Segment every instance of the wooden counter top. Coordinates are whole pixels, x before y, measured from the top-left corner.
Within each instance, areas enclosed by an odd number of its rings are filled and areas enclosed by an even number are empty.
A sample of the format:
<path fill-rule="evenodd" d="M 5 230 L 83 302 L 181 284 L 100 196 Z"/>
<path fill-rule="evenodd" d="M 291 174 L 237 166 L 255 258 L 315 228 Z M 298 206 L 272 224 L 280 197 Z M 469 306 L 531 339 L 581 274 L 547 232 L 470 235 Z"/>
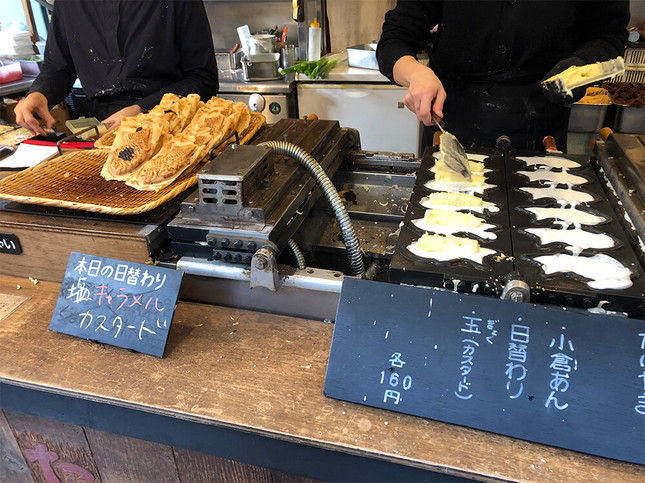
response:
<path fill-rule="evenodd" d="M 48 328 L 60 285 L 49 282 L 33 283 L 28 279 L 0 275 L 0 384 L 38 390 L 146 412 L 210 426 L 221 427 L 322 449 L 396 463 L 440 473 L 487 480 L 548 481 L 603 481 L 642 482 L 645 477 L 645 467 L 554 448 L 475 430 L 326 398 L 322 391 L 334 325 L 308 320 L 184 302 L 178 303 L 164 358 L 144 355 L 52 332 Z"/>

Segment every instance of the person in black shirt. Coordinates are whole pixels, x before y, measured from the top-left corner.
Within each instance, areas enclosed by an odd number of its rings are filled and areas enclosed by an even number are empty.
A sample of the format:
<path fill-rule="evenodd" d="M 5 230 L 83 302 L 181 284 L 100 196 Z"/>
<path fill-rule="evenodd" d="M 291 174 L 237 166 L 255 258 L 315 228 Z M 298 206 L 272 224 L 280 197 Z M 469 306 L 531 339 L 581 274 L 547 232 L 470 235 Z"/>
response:
<path fill-rule="evenodd" d="M 104 122 L 112 122 L 114 127 L 118 126 L 122 116 L 133 116 L 158 104 L 165 92 L 184 96 L 194 92 L 206 100 L 216 94 L 219 88 L 217 69 L 210 28 L 202 0 L 56 0 L 47 39 L 43 65 L 28 94 L 16 107 L 16 118 L 18 123 L 39 134 L 45 134 L 34 114 L 38 114 L 50 129 L 56 123 L 48 110 L 66 98 L 78 76 L 85 94 L 93 100 L 93 115 Z"/>
<path fill-rule="evenodd" d="M 629 17 L 629 0 L 568 0 L 552 1 L 508 0 L 500 1 L 478 0 L 398 0 L 396 7 L 387 13 L 377 48 L 377 57 L 381 72 L 396 84 L 409 87 L 403 102 L 427 126 L 432 126 L 431 112 L 446 120 L 446 127 L 466 146 L 494 146 L 499 135 L 508 135 L 514 148 L 535 150 L 542 149 L 542 139 L 547 135 L 554 136 L 560 148 L 565 148 L 569 109 L 563 105 L 575 99 L 547 97 L 540 87 L 539 82 L 572 66 L 607 60 L 624 55 Z M 429 68 L 417 62 L 416 53 L 425 47 L 429 52 Z M 425 128 L 424 144 L 428 144 L 434 129 Z"/>

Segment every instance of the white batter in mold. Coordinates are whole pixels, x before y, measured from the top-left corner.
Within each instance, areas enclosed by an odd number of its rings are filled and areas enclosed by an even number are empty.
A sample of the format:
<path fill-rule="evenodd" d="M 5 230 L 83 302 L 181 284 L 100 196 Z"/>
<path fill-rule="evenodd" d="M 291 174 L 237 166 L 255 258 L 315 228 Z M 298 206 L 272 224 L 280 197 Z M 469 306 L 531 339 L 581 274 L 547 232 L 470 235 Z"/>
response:
<path fill-rule="evenodd" d="M 522 161 L 529 166 L 545 166 L 551 168 L 560 168 L 565 169 L 578 168 L 582 165 L 575 161 L 570 160 L 562 157 L 550 156 L 531 156 L 529 157 L 518 157 L 517 159 Z"/>
<path fill-rule="evenodd" d="M 592 226 L 597 225 L 606 221 L 606 217 L 597 215 L 581 210 L 574 208 L 556 208 L 534 207 L 527 207 L 523 209 L 531 213 L 535 216 L 537 221 L 548 219 L 554 219 L 567 226 L 571 224 L 580 225 L 587 225 Z"/>
<path fill-rule="evenodd" d="M 548 198 L 555 199 L 559 204 L 564 205 L 574 203 L 589 203 L 594 201 L 594 197 L 590 193 L 571 189 L 564 189 L 552 187 L 535 188 L 531 187 L 520 187 L 519 189 L 525 192 L 531 196 L 533 200 Z"/>
<path fill-rule="evenodd" d="M 537 237 L 540 241 L 540 245 L 548 245 L 552 243 L 563 243 L 567 244 L 566 249 L 576 255 L 580 254 L 584 249 L 606 249 L 613 248 L 615 244 L 614 240 L 608 235 L 604 233 L 591 233 L 578 228 L 570 230 L 555 229 L 549 228 L 525 228 L 523 230 Z"/>
<path fill-rule="evenodd" d="M 486 210 L 490 212 L 499 212 L 500 208 L 494 203 L 484 201 L 482 198 L 472 195 L 461 193 L 436 192 L 420 199 L 420 204 L 426 208 L 431 209 L 438 209 L 459 211 L 461 210 L 482 213 Z"/>
<path fill-rule="evenodd" d="M 537 170 L 535 171 L 517 171 L 518 174 L 525 176 L 532 182 L 538 181 L 542 182 L 559 184 L 571 186 L 581 185 L 588 182 L 587 178 L 571 174 L 565 171 L 561 172 L 557 172 L 545 170 Z"/>
<path fill-rule="evenodd" d="M 488 231 L 495 228 L 495 225 L 486 223 L 484 219 L 469 213 L 463 213 L 452 210 L 438 210 L 426 210 L 424 218 L 412 220 L 413 224 L 423 230 L 432 233 L 444 235 L 453 235 L 457 233 L 467 233 L 475 235 L 483 239 L 496 239 L 497 235 Z"/>
<path fill-rule="evenodd" d="M 482 264 L 485 257 L 496 253 L 496 251 L 491 249 L 480 247 L 479 243 L 475 240 L 457 237 L 449 237 L 438 235 L 432 235 L 424 234 L 422 237 L 411 244 L 407 247 L 410 252 L 420 257 L 425 258 L 433 259 L 437 261 L 454 261 L 466 259 Z"/>
<path fill-rule="evenodd" d="M 612 257 L 603 254 L 599 254 L 589 257 L 564 254 L 557 254 L 534 257 L 534 260 L 541 264 L 543 272 L 547 275 L 551 275 L 555 273 L 571 273 L 582 277 L 588 279 L 587 285 L 592 288 L 601 290 L 604 289 L 625 289 L 632 286 L 630 270 Z"/>

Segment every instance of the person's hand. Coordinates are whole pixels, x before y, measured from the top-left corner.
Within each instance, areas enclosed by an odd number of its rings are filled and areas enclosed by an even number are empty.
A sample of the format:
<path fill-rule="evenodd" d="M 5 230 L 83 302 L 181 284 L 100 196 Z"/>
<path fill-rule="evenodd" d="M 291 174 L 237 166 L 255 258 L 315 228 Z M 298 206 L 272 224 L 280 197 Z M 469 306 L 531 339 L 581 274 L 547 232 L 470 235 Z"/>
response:
<path fill-rule="evenodd" d="M 48 102 L 45 96 L 39 92 L 32 92 L 26 97 L 20 100 L 15 108 L 16 122 L 20 125 L 28 129 L 33 133 L 45 136 L 46 134 L 39 121 L 34 117 L 34 113 L 38 115 L 41 119 L 45 121 L 46 127 L 52 129 L 56 122 L 50 113 L 48 107 Z"/>
<path fill-rule="evenodd" d="M 107 132 L 111 131 L 119 126 L 123 117 L 133 117 L 137 115 L 142 112 L 142 109 L 139 105 L 135 104 L 134 105 L 128 106 L 116 112 L 101 122 L 104 124 L 112 123 Z"/>
<path fill-rule="evenodd" d="M 562 91 L 555 89 L 549 84 L 543 84 L 543 82 L 552 77 L 563 72 L 570 67 L 575 66 L 581 66 L 587 64 L 584 60 L 578 57 L 569 57 L 558 62 L 544 77 L 540 83 L 543 93 L 550 102 L 557 104 L 564 104 L 576 102 L 582 98 L 586 91 L 586 86 L 581 86 L 572 90 L 572 94 L 570 95 Z"/>
<path fill-rule="evenodd" d="M 417 117 L 424 125 L 428 126 L 433 124 L 432 113 L 434 112 L 439 119 L 443 118 L 443 107 L 446 97 L 446 93 L 441 82 L 434 72 L 429 68 L 421 64 L 411 56 L 406 56 L 399 59 L 394 66 L 394 78 L 400 85 L 408 86 L 408 90 L 403 99 L 404 103 L 408 109 L 415 113 Z"/>

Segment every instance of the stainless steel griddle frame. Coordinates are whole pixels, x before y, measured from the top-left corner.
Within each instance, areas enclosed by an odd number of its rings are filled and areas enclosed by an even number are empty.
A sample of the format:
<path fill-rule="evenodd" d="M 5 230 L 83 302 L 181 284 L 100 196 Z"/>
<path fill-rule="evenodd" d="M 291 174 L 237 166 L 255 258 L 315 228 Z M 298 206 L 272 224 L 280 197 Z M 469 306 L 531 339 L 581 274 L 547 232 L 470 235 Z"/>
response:
<path fill-rule="evenodd" d="M 599 173 L 606 178 L 605 189 L 616 211 L 623 216 L 618 217 L 625 232 L 630 235 L 634 243 L 634 248 L 640 256 L 641 260 L 645 259 L 645 184 L 642 173 L 645 168 L 645 134 L 639 135 L 611 134 L 607 140 L 596 142 L 594 148 Z"/>
<path fill-rule="evenodd" d="M 254 264 L 237 264 L 197 257 L 183 256 L 174 265 L 185 273 L 180 296 L 184 299 L 327 321 L 334 321 L 343 279 L 347 270 L 347 253 L 331 211 L 325 199 L 310 200 L 306 215 L 301 218 L 299 228 L 291 234 L 302 250 L 310 256 L 304 269 L 293 268 L 287 249 L 280 256 L 259 268 Z M 421 161 L 410 154 L 360 151 L 352 148 L 344 156 L 332 178 L 335 186 L 346 199 L 346 206 L 366 257 L 366 265 L 371 278 L 387 281 L 387 266 L 394 253 L 400 227 L 406 212 Z M 600 171 L 607 173 L 609 189 L 623 190 L 613 177 L 619 176 L 606 165 L 616 161 L 608 154 L 601 163 Z M 643 221 L 642 204 L 629 209 L 641 214 L 633 225 Z M 629 188 L 624 188 L 623 196 L 634 197 Z M 606 148 L 601 142 L 597 148 L 601 151 Z M 281 249 L 285 243 L 281 237 Z"/>
<path fill-rule="evenodd" d="M 174 265 L 185 273 L 180 296 L 183 299 L 329 321 L 334 321 L 343 279 L 350 276 L 342 272 L 347 258 L 346 251 L 326 201 L 319 199 L 294 237 L 303 250 L 315 249 L 318 253 L 311 266 L 301 269 L 289 265 L 289 255 L 284 253 L 279 262 L 260 269 L 254 264 L 237 264 L 200 257 L 182 256 Z M 379 262 L 391 259 L 396 240 L 397 231 L 405 213 L 415 179 L 415 172 L 421 162 L 411 154 L 370 152 L 355 149 L 349 151 L 332 179 L 341 193 L 345 185 L 353 186 L 353 195 L 348 202 L 348 210 L 368 261 L 368 276 L 373 277 L 385 265 Z M 326 268 L 319 268 L 318 261 Z M 339 269 L 327 268 L 336 265 Z M 181 209 L 188 209 L 189 203 Z"/>

